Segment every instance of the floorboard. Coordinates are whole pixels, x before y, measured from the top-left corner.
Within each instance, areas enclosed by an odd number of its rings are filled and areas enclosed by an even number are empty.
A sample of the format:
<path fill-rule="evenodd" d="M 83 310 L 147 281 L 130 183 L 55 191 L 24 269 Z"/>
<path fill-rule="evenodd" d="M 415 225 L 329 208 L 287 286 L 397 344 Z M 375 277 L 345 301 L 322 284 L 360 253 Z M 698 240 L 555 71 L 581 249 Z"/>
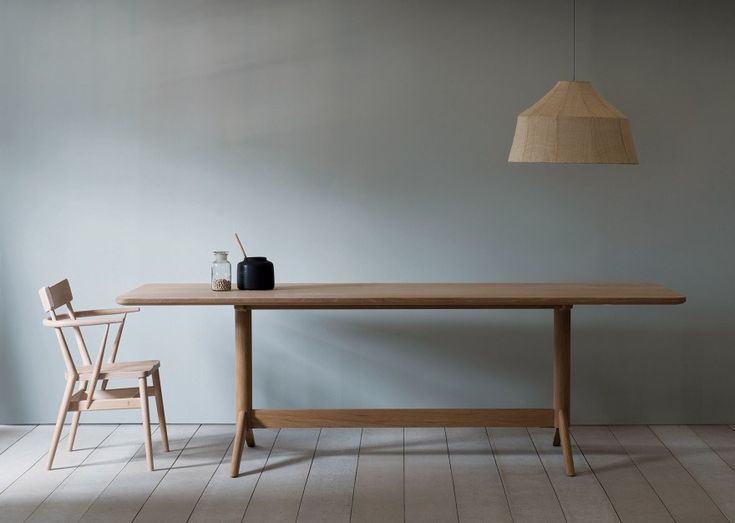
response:
<path fill-rule="evenodd" d="M 187 520 L 195 508 L 196 504 L 220 463 L 233 438 L 233 430 L 231 425 L 202 425 L 188 442 L 178 458 L 165 475 L 143 506 L 135 520 L 139 522 L 178 522 Z"/>
<path fill-rule="evenodd" d="M 692 427 L 696 434 L 726 463 L 735 471 L 735 430 L 729 426 L 723 425 L 701 425 Z"/>
<path fill-rule="evenodd" d="M 711 522 L 728 521 L 710 497 L 647 426 L 618 426 L 610 429 L 654 489 L 676 521 Z"/>
<path fill-rule="evenodd" d="M 635 523 L 661 523 L 672 522 L 673 518 L 659 497 L 633 461 L 607 427 L 591 427 L 573 427 L 572 432 L 573 439 L 580 449 L 600 485 L 605 491 L 621 521 Z"/>
<path fill-rule="evenodd" d="M 244 521 L 255 522 L 286 522 L 293 523 L 296 519 L 319 436 L 319 429 L 291 429 L 280 431 L 245 513 Z"/>
<path fill-rule="evenodd" d="M 143 427 L 131 425 L 121 425 L 73 471 L 35 511 L 29 521 L 38 523 L 64 521 L 78 521 L 107 486 L 134 456 L 136 452 L 143 444 Z M 86 431 L 88 427 L 82 425 L 81 429 Z"/>
<path fill-rule="evenodd" d="M 74 452 L 68 452 L 63 438 L 52 472 L 45 469 L 53 426 L 0 426 L 0 521 L 125 523 L 133 521 L 250 522 L 428 522 L 523 521 L 616 522 L 706 522 L 735 521 L 735 430 L 728 425 L 582 426 L 572 427 L 572 444 L 577 476 L 565 476 L 561 449 L 552 445 L 552 428 L 348 428 L 255 430 L 256 448 L 245 448 L 239 478 L 229 478 L 233 425 L 169 425 L 171 452 L 163 452 L 157 425 L 153 433 L 155 472 L 147 471 L 141 426 L 82 424 Z"/>
<path fill-rule="evenodd" d="M 446 432 L 458 514 L 460 522 L 475 521 L 511 522 L 512 518 L 497 464 L 491 448 L 486 429 L 482 428 L 446 428 Z"/>
<path fill-rule="evenodd" d="M 47 455 L 53 432 L 55 427 L 48 425 L 41 425 L 32 430 L 0 455 L 0 494 L 4 492 L 7 488 L 38 461 Z M 62 450 L 69 427 L 65 427 L 62 433 L 62 438 L 58 448 Z M 59 455 L 64 451 L 59 450 Z"/>
<path fill-rule="evenodd" d="M 504 485 L 512 516 L 515 522 L 565 522 L 564 515 L 554 490 L 526 429 L 522 428 L 488 428 L 488 432 Z"/>
<path fill-rule="evenodd" d="M 611 523 L 620 521 L 606 493 L 597 480 L 576 444 L 572 443 L 572 451 L 574 458 L 576 476 L 572 477 L 567 476 L 564 469 L 563 455 L 560 451 L 560 447 L 553 447 L 554 428 L 532 428 L 529 432 L 540 459 L 556 493 L 567 522 Z"/>
<path fill-rule="evenodd" d="M 230 464 L 233 449 L 231 445 L 201 497 L 189 521 L 198 523 L 207 522 L 218 522 L 241 521 L 264 466 L 269 456 L 277 435 L 278 430 L 262 429 L 254 429 L 254 435 L 257 446 L 252 448 L 246 447 L 241 461 L 240 476 L 234 481 L 230 476 Z M 230 429 L 234 432 L 234 426 Z"/>
<path fill-rule="evenodd" d="M 651 428 L 661 441 L 684 467 L 717 505 L 723 514 L 731 521 L 735 521 L 735 471 L 726 463 L 690 428 L 686 426 L 655 426 Z"/>
<path fill-rule="evenodd" d="M 33 425 L 0 425 L 0 454 L 1 454 L 37 426 Z"/>
<path fill-rule="evenodd" d="M 410 522 L 444 522 L 457 521 L 458 517 L 445 430 L 441 428 L 405 428 L 405 521 Z"/>
<path fill-rule="evenodd" d="M 24 521 L 27 517 L 33 519 L 34 512 L 75 470 L 81 464 L 89 457 L 98 446 L 116 430 L 117 425 L 88 425 L 79 427 L 73 452 L 67 452 L 64 440 L 59 446 L 52 469 L 47 471 L 46 454 L 6 489 L 0 496 L 0 507 L 2 507 L 2 519 L 9 521 Z M 45 446 L 50 442 L 45 440 Z"/>
<path fill-rule="evenodd" d="M 361 429 L 349 428 L 324 428 L 321 433 L 308 477 L 297 519 L 299 523 L 342 522 L 349 522 L 351 510 L 361 433 Z"/>
<path fill-rule="evenodd" d="M 363 523 L 379 521 L 385 523 L 404 522 L 404 428 L 364 428 L 359 452 L 353 497 L 351 519 L 352 523 Z"/>
<path fill-rule="evenodd" d="M 174 425 L 168 424 L 168 431 L 171 452 L 165 452 L 157 432 L 153 437 L 153 449 L 155 470 L 151 472 L 147 470 L 147 466 L 144 447 L 139 448 L 132 459 L 126 464 L 115 478 L 111 481 L 83 515 L 81 521 L 91 523 L 103 521 L 107 523 L 123 523 L 132 521 L 151 494 L 175 463 L 183 449 L 199 427 L 198 425 Z M 130 425 L 134 427 L 142 431 L 141 425 Z"/>

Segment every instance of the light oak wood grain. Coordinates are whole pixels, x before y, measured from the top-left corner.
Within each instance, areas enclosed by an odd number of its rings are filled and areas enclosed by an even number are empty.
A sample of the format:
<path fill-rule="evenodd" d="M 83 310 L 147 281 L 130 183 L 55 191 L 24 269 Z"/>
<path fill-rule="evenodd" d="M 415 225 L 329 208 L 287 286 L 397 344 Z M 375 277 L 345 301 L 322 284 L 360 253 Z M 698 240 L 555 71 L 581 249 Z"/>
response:
<path fill-rule="evenodd" d="M 314 284 L 278 284 L 274 290 L 213 292 L 208 284 L 186 283 L 157 283 L 144 285 L 117 297 L 117 302 L 123 305 L 238 305 L 256 309 L 339 309 L 426 308 L 430 309 L 509 308 L 550 308 L 558 306 L 620 304 L 677 304 L 685 302 L 685 297 L 660 285 L 627 283 L 614 284 L 544 283 L 439 283 L 395 284 L 372 283 Z"/>
<path fill-rule="evenodd" d="M 128 313 L 138 312 L 138 308 L 97 309 L 76 312 L 71 303 L 73 297 L 68 279 L 42 288 L 38 291 L 43 308 L 50 316 L 42 321 L 45 326 L 53 328 L 66 366 L 66 384 L 62 397 L 47 459 L 47 469 L 52 469 L 65 418 L 69 412 L 74 413 L 68 440 L 68 450 L 73 449 L 81 412 L 92 410 L 106 410 L 140 408 L 142 413 L 145 445 L 149 467 L 153 470 L 153 465 L 148 396 L 153 395 L 156 401 L 164 447 L 168 451 L 167 433 L 159 372 L 160 362 L 156 360 L 116 362 L 122 333 Z M 93 363 L 90 356 L 80 327 L 104 325 L 104 332 L 98 352 Z M 63 332 L 63 328 L 72 328 L 83 364 L 78 366 L 71 354 Z M 139 388 L 123 387 L 108 389 L 109 380 L 138 378 Z M 107 341 L 112 325 L 116 325 L 117 329 L 108 363 L 104 362 Z M 154 374 L 154 385 L 149 387 L 146 379 Z M 66 307 L 66 314 L 56 312 L 60 307 Z M 76 392 L 72 392 L 78 383 L 80 389 Z M 98 392 L 97 385 L 101 379 L 102 385 Z"/>
<path fill-rule="evenodd" d="M 235 403 L 236 407 L 235 412 L 236 425 L 231 462 L 231 478 L 238 476 L 243 447 L 245 442 L 252 448 L 255 444 L 252 429 L 253 425 L 252 414 L 252 316 L 250 308 L 236 307 L 235 312 Z"/>
<path fill-rule="evenodd" d="M 567 475 L 574 476 L 574 465 L 568 430 L 570 419 L 570 313 L 574 305 L 677 304 L 685 302 L 685 297 L 658 284 L 542 283 L 465 283 L 391 284 L 382 283 L 306 284 L 280 284 L 272 291 L 241 291 L 215 292 L 206 284 L 174 284 L 146 284 L 117 298 L 118 303 L 125 305 L 229 305 L 235 307 L 235 352 L 236 426 L 230 473 L 234 479 L 238 475 L 244 444 L 255 445 L 251 428 L 307 428 L 392 427 L 555 426 L 557 430 L 554 442 L 562 447 Z M 260 309 L 461 309 L 466 308 L 504 308 L 555 309 L 554 409 L 302 409 L 252 409 L 252 311 Z"/>
<path fill-rule="evenodd" d="M 303 428 L 374 427 L 442 427 L 446 426 L 465 427 L 490 426 L 533 426 L 546 427 L 553 426 L 553 409 L 468 409 L 455 408 L 451 409 L 253 409 L 253 426 L 257 428 Z"/>

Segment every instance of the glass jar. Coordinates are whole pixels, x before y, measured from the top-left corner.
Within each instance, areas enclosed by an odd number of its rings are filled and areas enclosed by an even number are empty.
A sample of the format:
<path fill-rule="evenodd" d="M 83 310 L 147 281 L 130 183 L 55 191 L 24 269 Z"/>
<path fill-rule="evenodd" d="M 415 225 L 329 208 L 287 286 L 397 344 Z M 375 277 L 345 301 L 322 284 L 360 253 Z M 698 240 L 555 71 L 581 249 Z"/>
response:
<path fill-rule="evenodd" d="M 211 266 L 211 289 L 214 291 L 231 291 L 231 265 L 228 259 L 228 251 L 214 251 L 215 258 Z"/>

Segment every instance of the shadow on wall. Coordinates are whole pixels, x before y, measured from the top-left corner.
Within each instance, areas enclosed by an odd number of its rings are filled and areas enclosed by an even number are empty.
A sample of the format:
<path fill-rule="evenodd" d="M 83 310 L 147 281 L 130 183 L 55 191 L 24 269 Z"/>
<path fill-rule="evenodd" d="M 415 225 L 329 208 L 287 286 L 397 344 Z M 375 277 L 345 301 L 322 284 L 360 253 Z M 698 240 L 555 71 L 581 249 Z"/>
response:
<path fill-rule="evenodd" d="M 278 346 L 270 335 L 259 338 L 254 345 L 256 408 L 362 407 L 551 407 L 553 340 L 551 311 L 545 326 L 539 322 L 517 321 L 504 323 L 407 319 L 386 323 L 367 318 L 326 316 L 304 326 L 297 322 L 282 322 L 278 340 L 293 339 L 293 348 Z M 728 369 L 735 368 L 735 355 L 717 364 L 718 341 L 735 340 L 735 331 L 698 333 L 684 327 L 661 332 L 660 328 L 620 324 L 598 325 L 573 321 L 572 350 L 572 384 L 573 416 L 575 423 L 673 423 L 685 419 L 695 423 L 722 423 L 728 420 L 706 418 L 717 410 L 712 402 L 723 402 L 712 394 L 728 382 Z M 702 377 L 718 375 L 724 380 L 708 389 Z M 283 385 L 297 381 L 309 383 L 301 392 Z M 332 345 L 329 339 L 339 340 L 343 345 Z M 266 405 L 256 401 L 265 397 Z M 347 346 L 343 340 L 355 340 Z"/>
<path fill-rule="evenodd" d="M 256 408 L 551 407 L 553 339 L 552 311 L 441 311 L 340 311 L 276 312 L 256 311 L 254 318 L 254 403 Z M 657 322 L 634 324 L 617 320 L 601 325 L 580 314 L 577 322 L 573 315 L 572 360 L 572 415 L 574 423 L 678 423 L 685 419 L 691 423 L 731 423 L 733 419 L 713 416 L 726 411 L 735 389 L 731 374 L 735 364 L 735 352 L 722 353 L 723 345 L 735 343 L 735 328 L 698 332 L 687 325 L 662 331 Z M 192 411 L 176 412 L 176 404 L 188 404 L 201 394 L 199 388 L 186 385 L 198 360 L 192 354 L 182 355 L 178 343 L 149 336 L 141 323 L 129 332 L 130 347 L 123 347 L 124 358 L 145 356 L 128 350 L 155 350 L 163 363 L 171 422 L 189 422 Z M 210 393 L 230 403 L 232 396 L 232 337 L 230 315 L 204 314 L 182 334 L 208 354 L 204 377 Z M 0 423 L 17 423 L 33 405 L 20 391 L 30 371 L 14 359 L 4 332 L 0 387 L 3 399 Z M 63 367 L 53 337 L 38 324 L 39 355 L 45 362 L 47 375 L 53 376 L 40 394 L 56 406 L 62 392 Z M 206 421 L 230 422 L 230 407 L 224 405 Z M 88 422 L 106 422 L 102 415 L 89 416 Z M 146 320 L 161 323 L 156 314 Z M 89 340 L 96 349 L 96 332 Z M 721 395 L 722 388 L 729 388 L 729 394 Z"/>

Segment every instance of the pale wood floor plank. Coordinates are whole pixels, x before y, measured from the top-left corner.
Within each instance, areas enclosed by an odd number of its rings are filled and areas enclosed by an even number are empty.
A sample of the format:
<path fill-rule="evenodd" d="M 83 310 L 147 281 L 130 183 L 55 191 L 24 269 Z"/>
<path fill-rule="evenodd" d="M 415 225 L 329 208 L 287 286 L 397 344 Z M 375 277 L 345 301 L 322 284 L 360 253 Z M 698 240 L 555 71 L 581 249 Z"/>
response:
<path fill-rule="evenodd" d="M 98 496 L 132 458 L 143 443 L 142 427 L 131 425 L 121 425 L 74 470 L 35 511 L 28 521 L 35 522 L 78 521 L 84 514 Z M 81 425 L 79 430 L 86 430 L 86 425 Z"/>
<path fill-rule="evenodd" d="M 656 493 L 620 444 L 607 427 L 577 426 L 572 429 L 573 439 L 579 447 L 591 469 L 612 503 L 619 518 L 625 523 L 663 523 L 673 521 L 672 517 Z"/>
<path fill-rule="evenodd" d="M 245 514 L 244 521 L 261 522 L 275 522 L 286 521 L 290 523 L 295 522 L 319 436 L 319 429 L 282 429 L 277 436 L 276 441 L 259 480 Z"/>
<path fill-rule="evenodd" d="M 487 428 L 491 443 L 505 488 L 514 521 L 519 522 L 529 521 L 533 522 L 542 521 L 549 522 L 564 521 L 564 515 L 552 486 L 526 429 L 522 428 Z"/>
<path fill-rule="evenodd" d="M 256 448 L 245 448 L 240 469 L 240 476 L 234 480 L 230 477 L 230 464 L 232 449 L 232 444 L 201 497 L 189 521 L 198 523 L 211 522 L 241 521 L 253 492 L 270 453 L 279 431 L 267 429 L 254 429 Z M 234 426 L 230 429 L 234 432 Z"/>
<path fill-rule="evenodd" d="M 365 523 L 378 521 L 386 523 L 404 522 L 404 428 L 364 428 L 360 446 L 352 505 L 351 523 Z"/>
<path fill-rule="evenodd" d="M 37 426 L 35 425 L 0 425 L 0 454 L 1 454 Z"/>
<path fill-rule="evenodd" d="M 696 426 L 692 426 L 692 428 L 702 440 L 706 442 L 709 447 L 718 454 L 722 460 L 735 470 L 735 431 L 730 426 L 724 425 L 700 425 Z"/>
<path fill-rule="evenodd" d="M 593 522 L 598 523 L 617 522 L 619 519 L 607 495 L 588 465 L 576 444 L 572 444 L 576 473 L 575 477 L 566 476 L 561 448 L 552 446 L 554 429 L 542 428 L 531 428 L 529 432 L 544 467 L 555 491 L 568 522 Z"/>
<path fill-rule="evenodd" d="M 485 428 L 446 428 L 447 440 L 458 513 L 460 522 L 475 521 L 512 522 L 510 510 L 496 461 Z"/>
<path fill-rule="evenodd" d="M 405 521 L 410 522 L 446 522 L 458 520 L 451 469 L 447 447 L 446 434 L 444 428 L 406 428 L 404 433 L 405 441 Z"/>
<path fill-rule="evenodd" d="M 360 428 L 324 428 L 321 433 L 308 477 L 297 519 L 298 522 L 306 523 L 335 522 L 349 522 L 350 518 L 361 433 Z"/>
<path fill-rule="evenodd" d="M 153 438 L 153 448 L 156 471 L 148 472 L 144 448 L 140 448 L 135 455 L 106 487 L 86 512 L 81 520 L 88 523 L 103 521 L 108 523 L 132 521 L 153 491 L 167 473 L 200 425 L 174 425 L 168 424 L 168 430 L 171 452 L 165 452 L 158 436 Z M 139 424 L 137 429 L 142 430 Z"/>
<path fill-rule="evenodd" d="M 53 433 L 55 427 L 48 425 L 40 425 L 31 431 L 0 455 L 0 494 L 5 490 L 25 472 L 47 454 Z M 68 426 L 65 426 L 62 433 L 59 454 L 62 452 L 63 442 L 68 432 Z"/>
<path fill-rule="evenodd" d="M 231 425 L 202 425 L 189 441 L 174 464 L 155 489 L 143 506 L 135 520 L 141 522 L 175 522 L 186 521 L 192 513 L 199 498 L 218 467 L 232 440 L 234 432 Z"/>
<path fill-rule="evenodd" d="M 717 505 L 724 515 L 731 521 L 735 521 L 735 471 L 717 455 L 714 451 L 687 426 L 678 425 L 676 426 L 652 426 L 651 428 L 663 443 L 686 469 Z"/>
<path fill-rule="evenodd" d="M 165 453 L 154 436 L 157 472 L 147 472 L 140 425 L 81 425 L 76 452 L 69 454 L 61 444 L 54 472 L 45 471 L 45 458 L 53 427 L 49 425 L 5 431 L 5 451 L 0 453 L 0 519 L 4 521 L 82 521 L 180 520 L 203 521 L 239 521 L 244 512 L 246 521 L 266 521 L 401 521 L 405 520 L 442 521 L 502 521 L 555 520 L 584 521 L 652 521 L 735 521 L 735 432 L 729 426 L 574 427 L 572 431 L 577 477 L 564 476 L 560 450 L 551 446 L 551 429 L 405 429 L 367 429 L 289 429 L 281 431 L 256 430 L 257 449 L 246 449 L 240 479 L 228 478 L 233 426 L 201 426 L 201 433 L 191 438 L 198 426 L 171 425 L 169 431 L 174 452 Z"/>
<path fill-rule="evenodd" d="M 610 429 L 654 489 L 676 521 L 708 522 L 728 521 L 712 500 L 647 426 L 617 426 Z"/>
<path fill-rule="evenodd" d="M 2 507 L 2 517 L 8 521 L 22 521 L 31 516 L 35 509 L 81 464 L 89 457 L 92 453 L 117 427 L 116 425 L 84 425 L 79 427 L 75 444 L 75 449 L 72 453 L 67 451 L 65 445 L 60 444 L 55 458 L 53 470 L 47 472 L 45 459 L 39 460 L 0 495 L 0 507 Z M 50 442 L 44 441 L 44 447 Z"/>

